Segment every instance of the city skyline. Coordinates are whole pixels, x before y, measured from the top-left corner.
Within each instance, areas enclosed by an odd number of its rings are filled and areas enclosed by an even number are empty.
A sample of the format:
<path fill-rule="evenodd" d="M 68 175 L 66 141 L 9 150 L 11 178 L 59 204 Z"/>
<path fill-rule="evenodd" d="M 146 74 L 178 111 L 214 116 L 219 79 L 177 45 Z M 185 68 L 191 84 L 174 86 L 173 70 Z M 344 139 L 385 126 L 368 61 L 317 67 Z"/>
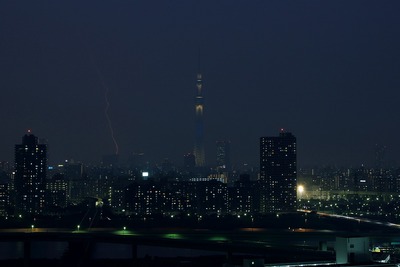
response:
<path fill-rule="evenodd" d="M 395 99 L 399 98 L 400 40 L 397 31 L 400 19 L 397 15 L 400 5 L 396 0 L 380 3 L 372 1 L 299 2 L 281 1 L 242 3 L 204 1 L 200 2 L 172 3 L 160 1 L 156 10 L 152 4 L 142 1 L 132 3 L 114 4 L 98 3 L 94 6 L 88 3 L 79 4 L 64 2 L 41 4 L 4 2 L 0 4 L 0 23 L 5 26 L 0 30 L 1 82 L 2 96 L 0 100 L 3 127 L 0 142 L 0 160 L 13 161 L 13 144 L 19 142 L 19 136 L 31 128 L 36 135 L 46 139 L 49 146 L 49 161 L 56 162 L 71 159 L 86 162 L 99 162 L 102 156 L 116 152 L 115 144 L 111 138 L 105 110 L 110 117 L 121 156 L 143 152 L 153 161 L 161 162 L 166 157 L 178 165 L 182 164 L 183 155 L 193 151 L 193 101 L 197 68 L 198 48 L 202 51 L 202 73 L 204 77 L 206 108 L 204 116 L 206 158 L 214 159 L 216 140 L 231 140 L 232 164 L 247 163 L 258 166 L 258 137 L 272 135 L 280 127 L 294 133 L 298 140 L 298 166 L 329 164 L 348 165 L 373 164 L 375 145 L 386 146 L 385 160 L 399 164 L 396 156 L 400 148 L 400 140 L 396 137 L 400 129 L 394 117 L 400 111 Z M 104 98 L 106 86 L 109 108 Z"/>
<path fill-rule="evenodd" d="M 0 120 L 2 128 L 0 142 L 0 233 L 3 243 L 0 247 L 0 262 L 14 266 L 110 266 L 229 266 L 371 264 L 399 262 L 400 196 L 400 127 L 396 115 L 400 113 L 400 34 L 400 1 L 353 0 L 309 1 L 278 0 L 258 1 L 199 0 L 179 1 L 23 1 L 0 1 Z"/>
<path fill-rule="evenodd" d="M 143 152 L 133 152 L 122 157 L 118 154 L 116 155 L 112 153 L 111 154 L 99 155 L 93 160 L 87 160 L 87 161 L 77 158 L 69 158 L 65 157 L 60 159 L 59 161 L 49 158 L 50 165 L 55 165 L 65 163 L 94 164 L 104 164 L 104 162 L 123 164 L 131 162 L 136 155 L 141 155 L 141 160 L 144 163 L 151 164 L 148 166 L 158 166 L 161 168 L 162 164 L 166 161 L 179 169 L 186 168 L 187 161 L 186 157 L 189 155 L 193 155 L 193 166 L 218 169 L 222 167 L 226 169 L 226 166 L 220 166 L 220 161 L 226 157 L 227 162 L 230 164 L 230 160 L 231 154 L 230 150 L 231 142 L 227 140 L 225 141 L 217 140 L 211 150 L 207 164 L 200 166 L 196 166 L 195 161 L 195 155 L 191 152 L 181 155 L 177 161 L 173 161 L 169 158 L 159 158 L 158 161 L 150 158 Z M 398 167 L 394 161 L 385 157 L 387 146 L 379 146 L 379 144 L 375 144 L 375 148 L 376 150 L 378 145 L 380 149 L 384 149 L 379 158 L 376 157 L 377 150 L 371 152 L 370 159 L 368 162 L 359 164 L 331 164 L 327 163 L 317 164 L 317 163 L 299 166 L 301 168 L 332 166 L 354 168 L 360 167 L 379 168 L 389 168 Z M 259 168 L 259 163 L 260 150 L 252 156 L 258 157 L 256 162 L 249 163 L 247 162 L 236 162 L 236 164 L 228 166 L 233 167 L 236 169 L 247 168 L 246 166 L 257 169 Z M 51 146 L 46 138 L 41 138 L 39 140 L 40 144 L 46 145 L 48 151 L 48 147 Z M 33 135 L 37 134 L 29 128 L 25 133 L 25 135 Z M 3 159 L 0 162 L 9 163 L 14 162 L 13 157 L 11 160 Z M 227 146 L 227 152 L 221 152 L 222 146 Z M 286 130 L 281 127 L 280 132 L 286 132 Z M 226 155 L 220 153 L 230 153 Z"/>

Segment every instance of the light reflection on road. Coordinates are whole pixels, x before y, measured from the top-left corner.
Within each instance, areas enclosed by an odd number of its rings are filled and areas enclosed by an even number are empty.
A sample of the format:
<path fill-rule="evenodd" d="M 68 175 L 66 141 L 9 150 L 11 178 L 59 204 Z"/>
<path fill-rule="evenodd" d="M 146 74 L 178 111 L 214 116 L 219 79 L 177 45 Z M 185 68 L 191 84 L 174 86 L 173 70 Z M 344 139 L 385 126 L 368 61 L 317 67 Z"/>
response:
<path fill-rule="evenodd" d="M 400 229 L 400 224 L 396 224 L 388 222 L 383 221 L 373 220 L 367 218 L 348 216 L 335 214 L 331 214 L 322 212 L 315 212 L 317 215 L 335 218 L 338 218 L 343 219 L 356 221 L 360 223 L 362 222 L 367 223 L 387 226 L 396 229 Z M 312 211 L 310 210 L 299 210 L 297 211 L 308 213 L 312 213 Z"/>

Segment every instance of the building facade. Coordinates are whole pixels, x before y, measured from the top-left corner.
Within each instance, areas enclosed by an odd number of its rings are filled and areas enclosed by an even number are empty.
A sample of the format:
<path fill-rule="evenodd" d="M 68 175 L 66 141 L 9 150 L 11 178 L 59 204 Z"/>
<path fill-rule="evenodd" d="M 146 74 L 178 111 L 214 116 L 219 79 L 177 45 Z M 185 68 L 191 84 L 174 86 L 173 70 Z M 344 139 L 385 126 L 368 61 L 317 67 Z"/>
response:
<path fill-rule="evenodd" d="M 292 211 L 296 210 L 297 186 L 297 161 L 296 138 L 291 133 L 281 130 L 281 131 L 278 137 L 260 137 L 260 210 L 263 213 L 271 212 Z"/>
<path fill-rule="evenodd" d="M 19 214 L 40 214 L 43 212 L 45 203 L 46 178 L 47 160 L 47 146 L 44 144 L 39 144 L 37 137 L 28 132 L 22 139 L 22 144 L 15 145 L 15 178 L 14 182 L 15 196 L 15 211 Z"/>
<path fill-rule="evenodd" d="M 221 170 L 228 170 L 228 172 L 231 168 L 230 151 L 230 141 L 216 141 L 216 158 L 217 168 Z"/>

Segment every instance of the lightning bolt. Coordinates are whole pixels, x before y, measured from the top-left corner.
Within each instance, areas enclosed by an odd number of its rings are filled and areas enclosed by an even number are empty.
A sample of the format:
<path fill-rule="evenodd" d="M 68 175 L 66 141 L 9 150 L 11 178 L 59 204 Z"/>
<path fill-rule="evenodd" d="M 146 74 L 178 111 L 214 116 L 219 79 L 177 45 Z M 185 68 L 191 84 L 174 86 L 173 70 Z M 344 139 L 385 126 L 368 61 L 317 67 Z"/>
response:
<path fill-rule="evenodd" d="M 109 89 L 105 82 L 101 73 L 99 69 L 93 60 L 93 63 L 96 69 L 97 74 L 102 85 L 104 89 L 104 96 L 106 104 L 104 111 L 105 116 L 107 121 L 111 136 L 113 142 L 115 147 L 115 154 L 118 155 L 119 153 L 119 147 L 117 141 L 115 137 L 111 119 L 109 115 L 109 111 L 110 103 L 108 97 Z"/>
<path fill-rule="evenodd" d="M 81 40 L 87 51 L 89 55 L 89 57 L 95 69 L 100 82 L 104 90 L 104 96 L 106 105 L 104 111 L 111 137 L 115 147 L 115 154 L 118 155 L 119 153 L 119 148 L 118 143 L 115 137 L 111 119 L 109 115 L 110 102 L 108 97 L 109 89 L 103 78 L 102 74 L 96 63 L 95 59 L 94 61 L 94 56 L 91 49 L 90 49 L 88 44 L 84 41 L 84 37 L 83 39 L 81 35 Z"/>

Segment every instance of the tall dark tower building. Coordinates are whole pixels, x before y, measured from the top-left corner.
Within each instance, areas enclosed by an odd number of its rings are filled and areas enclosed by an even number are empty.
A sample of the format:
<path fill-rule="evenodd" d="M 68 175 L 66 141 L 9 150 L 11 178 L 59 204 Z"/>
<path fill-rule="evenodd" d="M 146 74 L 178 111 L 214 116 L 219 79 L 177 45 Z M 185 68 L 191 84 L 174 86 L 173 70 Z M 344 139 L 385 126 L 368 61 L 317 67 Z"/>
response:
<path fill-rule="evenodd" d="M 193 172 L 195 168 L 195 157 L 192 153 L 188 153 L 184 155 L 184 170 L 189 172 Z"/>
<path fill-rule="evenodd" d="M 22 144 L 15 145 L 15 211 L 20 214 L 38 214 L 42 213 L 44 208 L 46 181 L 47 157 L 47 146 L 44 144 L 39 144 L 37 137 L 28 132 L 22 139 Z"/>
<path fill-rule="evenodd" d="M 217 141 L 216 144 L 216 154 L 217 168 L 220 169 L 228 170 L 228 172 L 231 168 L 230 153 L 230 141 Z"/>
<path fill-rule="evenodd" d="M 204 101 L 202 93 L 202 76 L 199 72 L 197 75 L 197 80 L 196 84 L 197 92 L 195 100 L 195 139 L 194 152 L 196 167 L 203 167 L 205 164 L 204 138 L 203 115 L 204 105 Z"/>
<path fill-rule="evenodd" d="M 296 138 L 291 133 L 281 130 L 281 131 L 278 137 L 261 137 L 260 142 L 260 212 L 267 212 L 292 211 L 296 210 L 297 184 Z"/>
<path fill-rule="evenodd" d="M 384 161 L 387 148 L 386 146 L 377 144 L 375 146 L 375 167 L 376 169 L 380 169 L 384 167 Z"/>

